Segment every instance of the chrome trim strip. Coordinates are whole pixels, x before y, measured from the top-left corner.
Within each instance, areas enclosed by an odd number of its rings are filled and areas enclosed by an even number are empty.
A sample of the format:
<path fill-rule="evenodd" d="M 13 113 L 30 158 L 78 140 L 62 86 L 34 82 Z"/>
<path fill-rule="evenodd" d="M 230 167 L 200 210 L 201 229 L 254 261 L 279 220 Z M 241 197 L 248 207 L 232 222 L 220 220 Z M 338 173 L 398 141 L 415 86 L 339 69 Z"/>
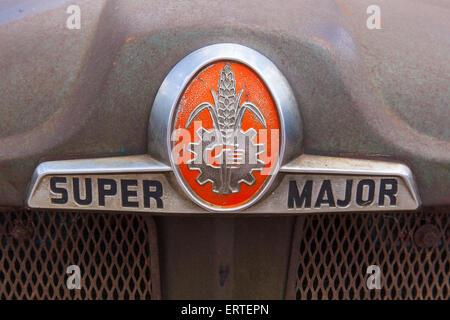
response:
<path fill-rule="evenodd" d="M 367 176 L 396 176 L 402 178 L 407 186 L 411 195 L 417 203 L 418 208 L 421 204 L 418 194 L 418 191 L 411 170 L 404 164 L 397 162 L 351 158 L 335 157 L 313 155 L 303 154 L 287 164 L 281 167 L 280 172 L 291 173 L 316 174 L 350 175 Z"/>
<path fill-rule="evenodd" d="M 301 214 L 314 211 L 326 212 L 359 211 L 364 212 L 382 210 L 382 208 L 351 208 L 338 210 L 322 209 L 294 210 L 285 208 L 285 200 L 287 187 L 286 182 L 289 177 L 315 176 L 319 179 L 335 176 L 336 178 L 348 176 L 363 177 L 399 177 L 408 191 L 412 201 L 408 200 L 408 207 L 391 207 L 383 210 L 413 210 L 418 208 L 421 203 L 412 172 L 406 165 L 396 162 L 350 158 L 331 157 L 312 155 L 302 155 L 279 169 L 283 177 L 280 180 L 280 184 L 273 188 L 271 193 L 243 212 L 251 214 Z M 36 169 L 33 175 L 27 200 L 27 206 L 37 208 L 50 208 L 46 203 L 39 200 L 32 206 L 31 201 L 42 180 L 47 176 L 56 175 L 104 175 L 110 177 L 128 175 L 134 176 L 147 173 L 152 174 L 169 173 L 170 178 L 172 168 L 146 155 L 74 160 L 53 161 L 41 163 Z M 154 212 L 160 214 L 185 214 L 206 213 L 206 211 L 196 206 L 170 186 L 170 180 L 164 179 L 169 189 L 166 196 L 170 203 L 167 209 L 140 209 L 135 211 Z M 118 207 L 108 208 L 91 206 L 78 208 L 75 210 L 95 210 L 124 211 L 128 210 Z M 58 207 L 52 204 L 51 208 Z"/>
<path fill-rule="evenodd" d="M 169 172 L 173 170 L 170 167 L 154 159 L 147 155 L 138 155 L 134 156 L 110 157 L 103 158 L 81 159 L 54 161 L 44 162 L 38 165 L 33 173 L 28 194 L 26 201 L 27 206 L 30 206 L 30 201 L 36 189 L 43 177 L 50 175 L 98 174 L 144 173 L 155 172 Z"/>

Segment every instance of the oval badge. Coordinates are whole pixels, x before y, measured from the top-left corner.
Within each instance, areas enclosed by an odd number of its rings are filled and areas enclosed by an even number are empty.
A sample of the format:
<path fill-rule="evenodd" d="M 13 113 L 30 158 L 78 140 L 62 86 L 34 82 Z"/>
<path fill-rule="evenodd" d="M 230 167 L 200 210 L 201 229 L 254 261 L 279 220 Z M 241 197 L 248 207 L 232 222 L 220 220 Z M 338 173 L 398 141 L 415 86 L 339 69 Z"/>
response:
<path fill-rule="evenodd" d="M 206 207 L 212 209 L 229 211 L 243 207 L 251 203 L 265 188 L 278 167 L 281 141 L 280 130 L 280 121 L 275 103 L 270 92 L 259 75 L 248 66 L 236 61 L 217 61 L 202 68 L 186 86 L 180 98 L 174 115 L 172 131 L 172 158 L 178 178 L 188 193 Z"/>

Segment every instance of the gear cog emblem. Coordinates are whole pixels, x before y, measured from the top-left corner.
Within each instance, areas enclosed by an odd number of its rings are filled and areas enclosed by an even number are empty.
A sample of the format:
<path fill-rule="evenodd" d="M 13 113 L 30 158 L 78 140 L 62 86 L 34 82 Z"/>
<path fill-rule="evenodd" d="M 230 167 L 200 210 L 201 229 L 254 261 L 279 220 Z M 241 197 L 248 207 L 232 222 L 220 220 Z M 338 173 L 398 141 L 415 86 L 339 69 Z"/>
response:
<path fill-rule="evenodd" d="M 233 61 L 218 61 L 202 68 L 186 86 L 180 98 L 172 127 L 173 132 L 184 132 L 184 139 L 174 141 L 172 148 L 181 152 L 172 158 L 180 157 L 184 160 L 176 163 L 178 176 L 189 195 L 215 210 L 230 210 L 251 201 L 265 186 L 278 159 L 280 137 L 278 111 L 270 93 L 265 84 L 255 71 L 241 63 Z"/>
<path fill-rule="evenodd" d="M 255 183 L 254 171 L 261 171 L 265 163 L 257 157 L 263 152 L 264 145 L 255 143 L 255 139 L 257 135 L 256 130 L 250 129 L 245 132 L 241 130 L 243 118 L 246 112 L 251 112 L 266 129 L 266 123 L 264 117 L 258 107 L 251 102 L 240 103 L 243 92 L 243 88 L 236 96 L 236 83 L 234 74 L 230 65 L 226 64 L 220 72 L 217 94 L 212 88 L 211 93 L 214 100 L 214 105 L 207 102 L 200 103 L 191 113 L 185 127 L 188 128 L 199 113 L 207 108 L 213 120 L 213 129 L 209 131 L 202 128 L 198 129 L 196 133 L 200 141 L 196 143 L 189 143 L 189 151 L 194 154 L 195 158 L 189 161 L 188 166 L 190 170 L 196 170 L 200 172 L 196 180 L 201 186 L 208 182 L 212 182 L 212 191 L 218 194 L 239 193 L 241 182 L 250 185 Z M 207 162 L 208 158 L 200 159 L 206 154 L 195 150 L 203 150 L 213 153 L 213 157 L 218 166 Z"/>

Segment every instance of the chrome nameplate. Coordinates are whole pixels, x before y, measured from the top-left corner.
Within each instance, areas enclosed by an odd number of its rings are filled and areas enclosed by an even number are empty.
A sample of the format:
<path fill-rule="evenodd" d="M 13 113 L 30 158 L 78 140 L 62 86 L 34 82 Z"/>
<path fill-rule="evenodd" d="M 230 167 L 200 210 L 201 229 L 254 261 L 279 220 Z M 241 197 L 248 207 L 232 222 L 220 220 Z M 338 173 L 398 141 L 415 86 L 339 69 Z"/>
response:
<path fill-rule="evenodd" d="M 84 160 L 74 160 L 47 162 L 42 164 L 37 168 L 28 199 L 28 206 L 34 208 L 56 208 L 74 210 L 90 210 L 148 212 L 159 214 L 191 214 L 208 212 L 188 200 L 178 188 L 173 172 L 169 168 L 147 156 L 128 157 Z M 252 214 L 294 214 L 320 211 L 327 212 L 352 211 L 380 211 L 414 210 L 420 205 L 414 184 L 408 168 L 402 164 L 389 162 L 303 155 L 287 165 L 282 167 L 280 171 L 281 178 L 270 193 L 259 202 L 242 212 Z"/>

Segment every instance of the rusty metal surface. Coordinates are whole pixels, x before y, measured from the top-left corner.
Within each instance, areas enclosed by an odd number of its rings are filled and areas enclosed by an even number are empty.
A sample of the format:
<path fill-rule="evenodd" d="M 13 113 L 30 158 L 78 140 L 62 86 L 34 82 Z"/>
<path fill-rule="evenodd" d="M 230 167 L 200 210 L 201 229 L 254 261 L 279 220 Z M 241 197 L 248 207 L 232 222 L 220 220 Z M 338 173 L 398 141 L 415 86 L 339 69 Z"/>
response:
<path fill-rule="evenodd" d="M 289 273 L 286 289 L 286 298 L 299 300 L 358 299 L 443 299 L 448 300 L 450 296 L 450 221 L 449 208 L 425 209 L 421 212 L 361 214 L 318 214 L 298 218 L 294 234 Z M 366 285 L 368 276 L 367 268 L 372 265 L 377 265 L 380 269 L 381 289 L 368 289 Z"/>
<path fill-rule="evenodd" d="M 286 77 L 293 88 L 304 122 L 304 151 L 312 154 L 387 157 L 406 162 L 417 178 L 419 190 L 425 206 L 450 204 L 448 191 L 450 186 L 449 108 L 450 66 L 447 62 L 450 54 L 448 1 L 400 1 L 380 2 L 383 30 L 366 29 L 367 7 L 377 1 L 312 0 L 275 2 L 263 1 L 220 2 L 202 1 L 78 1 L 82 14 L 82 30 L 69 30 L 65 27 L 68 1 L 48 1 L 45 6 L 24 0 L 1 5 L 0 52 L 0 205 L 23 206 L 27 185 L 34 169 L 42 160 L 141 154 L 146 153 L 149 112 L 157 90 L 170 69 L 185 55 L 205 45 L 222 42 L 235 42 L 254 48 L 272 60 Z"/>
<path fill-rule="evenodd" d="M 283 299 L 284 295 L 289 259 L 291 238 L 295 217 L 239 218 L 228 217 L 222 218 L 166 217 L 155 217 L 160 245 L 161 261 L 161 280 L 163 299 Z"/>
<path fill-rule="evenodd" d="M 159 267 L 155 225 L 152 218 L 132 214 L 126 215 L 61 212 L 47 211 L 1 210 L 0 218 L 0 299 L 160 299 Z M 67 277 L 66 270 L 69 265 L 79 265 L 81 273 L 81 288 L 69 290 L 66 285 Z"/>

